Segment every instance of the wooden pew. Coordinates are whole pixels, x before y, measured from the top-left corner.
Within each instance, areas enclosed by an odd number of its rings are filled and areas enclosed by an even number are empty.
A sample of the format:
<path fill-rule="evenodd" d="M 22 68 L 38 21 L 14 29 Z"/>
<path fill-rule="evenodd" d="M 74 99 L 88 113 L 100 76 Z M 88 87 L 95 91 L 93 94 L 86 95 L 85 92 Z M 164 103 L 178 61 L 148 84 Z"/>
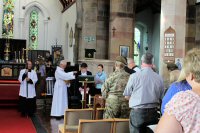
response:
<path fill-rule="evenodd" d="M 64 118 L 64 123 L 59 125 L 59 131 L 57 132 L 62 133 L 77 133 L 78 131 L 79 118 L 80 119 L 87 119 L 91 120 L 93 117 L 93 109 L 68 109 L 65 111 Z"/>
<path fill-rule="evenodd" d="M 113 119 L 105 119 L 103 120 L 80 120 L 79 123 L 78 133 L 113 133 L 113 128 L 114 122 L 113 124 Z"/>

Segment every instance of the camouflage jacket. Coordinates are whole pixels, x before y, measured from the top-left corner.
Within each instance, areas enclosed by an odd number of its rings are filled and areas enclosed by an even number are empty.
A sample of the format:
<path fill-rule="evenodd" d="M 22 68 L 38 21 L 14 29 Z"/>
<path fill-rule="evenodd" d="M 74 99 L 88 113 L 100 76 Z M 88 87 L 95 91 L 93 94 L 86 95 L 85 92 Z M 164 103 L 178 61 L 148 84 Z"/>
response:
<path fill-rule="evenodd" d="M 120 70 L 116 70 L 111 74 L 110 75 L 108 79 L 107 79 L 103 85 L 101 91 L 102 89 L 102 96 L 105 100 L 108 96 L 109 95 L 113 95 L 122 96 L 123 98 L 123 93 L 124 91 L 129 78 L 130 74 L 124 71 L 126 70 L 122 69 Z"/>

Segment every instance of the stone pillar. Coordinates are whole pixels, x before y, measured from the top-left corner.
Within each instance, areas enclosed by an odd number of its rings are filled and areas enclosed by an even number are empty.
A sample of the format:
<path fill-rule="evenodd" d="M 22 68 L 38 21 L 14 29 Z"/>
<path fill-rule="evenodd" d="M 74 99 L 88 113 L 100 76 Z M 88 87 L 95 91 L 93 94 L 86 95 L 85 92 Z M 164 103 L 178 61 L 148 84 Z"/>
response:
<path fill-rule="evenodd" d="M 24 18 L 19 18 L 19 38 L 21 39 L 25 39 L 23 38 L 24 34 L 23 36 L 24 32 L 23 34 L 24 22 Z"/>
<path fill-rule="evenodd" d="M 163 60 L 164 54 L 164 33 L 170 26 L 175 30 L 176 34 L 176 38 L 175 55 L 175 59 L 178 58 L 183 58 L 185 54 L 185 45 L 186 27 L 186 8 L 187 0 L 162 0 L 161 3 L 161 17 L 160 42 L 160 66 L 159 70 L 160 74 L 164 77 L 164 80 L 166 80 L 166 76 L 164 71 L 166 66 L 166 65 Z"/>
<path fill-rule="evenodd" d="M 186 27 L 186 7 L 187 1 L 185 0 L 175 0 L 177 1 L 171 0 L 162 0 L 161 5 L 161 24 L 160 35 L 160 54 L 161 58 L 159 58 L 163 61 L 164 43 L 164 33 L 170 26 L 175 30 L 176 34 L 176 45 L 175 50 L 176 48 L 175 54 L 175 58 L 183 58 L 185 54 L 185 45 Z"/>
<path fill-rule="evenodd" d="M 44 45 L 43 49 L 49 49 L 48 46 L 47 39 L 48 41 L 48 20 L 44 20 Z"/>
<path fill-rule="evenodd" d="M 129 46 L 129 57 L 133 57 L 133 44 L 134 34 L 135 10 L 135 1 L 137 0 L 110 0 L 110 15 L 109 34 L 109 59 L 113 60 L 114 58 L 120 54 L 120 45 Z"/>
<path fill-rule="evenodd" d="M 79 59 L 84 59 L 85 55 L 85 48 L 92 49 L 96 49 L 96 41 L 97 23 L 97 0 L 82 0 L 82 6 L 83 10 L 82 15 L 82 22 L 81 45 L 79 45 Z"/>
<path fill-rule="evenodd" d="M 97 30 L 96 35 L 97 33 L 96 37 L 97 43 L 96 51 L 97 50 L 96 54 L 96 58 L 99 59 L 108 59 L 108 51 L 109 35 L 109 7 L 110 3 L 109 0 L 97 0 L 98 4 L 97 9 Z"/>
<path fill-rule="evenodd" d="M 194 46 L 200 48 L 200 4 L 199 4 L 197 5 L 196 6 L 196 30 L 195 43 L 196 46 Z"/>
<path fill-rule="evenodd" d="M 196 9 L 195 2 L 191 3 L 190 2 L 187 6 L 186 17 L 186 30 L 185 45 L 185 51 L 187 51 L 193 48 L 194 46 L 195 48 L 195 40 L 196 28 L 195 24 L 196 26 Z"/>

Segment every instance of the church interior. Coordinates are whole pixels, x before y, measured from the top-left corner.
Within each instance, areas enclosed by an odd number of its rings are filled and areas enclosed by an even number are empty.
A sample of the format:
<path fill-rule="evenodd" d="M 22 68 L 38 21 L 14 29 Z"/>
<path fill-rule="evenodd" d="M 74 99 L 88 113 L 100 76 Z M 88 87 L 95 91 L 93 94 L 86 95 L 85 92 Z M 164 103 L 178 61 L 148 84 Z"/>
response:
<path fill-rule="evenodd" d="M 136 94 L 130 94 L 130 99 L 126 100 L 126 103 L 130 108 L 126 110 L 130 116 L 126 117 L 121 117 L 124 112 L 116 113 L 117 108 L 122 111 L 122 106 L 114 108 L 109 107 L 111 96 L 119 97 L 120 105 L 125 104 L 123 100 L 126 99 L 126 90 L 133 81 L 132 76 L 144 73 L 143 68 L 151 67 L 154 73 L 152 79 L 156 75 L 161 76 L 159 82 L 163 91 L 163 96 L 161 97 L 157 113 L 160 110 L 163 98 L 173 83 L 178 82 L 184 67 L 185 57 L 190 50 L 200 48 L 200 0 L 0 0 L 0 112 L 0 132 L 5 133 L 100 133 L 141 133 L 150 132 L 165 133 L 159 131 L 158 120 L 156 123 L 143 125 L 147 130 L 142 129 L 137 132 L 131 126 L 132 120 L 130 112 L 144 106 L 136 106 L 136 109 L 131 108 L 131 98 Z M 30 113 L 29 106 L 35 108 L 35 113 Z M 142 101 L 144 98 L 139 96 L 140 90 L 136 97 Z M 157 94 L 156 90 L 151 92 L 147 91 L 153 95 Z M 149 82 L 152 80 L 144 80 L 140 82 Z M 194 133 L 200 132 L 200 128 L 196 131 L 195 129 Z M 146 60 L 150 60 L 150 65 L 148 62 L 144 64 Z M 129 64 L 135 64 L 130 69 Z M 125 67 L 132 70 L 126 71 Z M 158 82 L 154 84 L 158 88 Z M 159 113 L 159 119 L 163 113 Z M 154 79 L 150 84 L 153 86 Z"/>

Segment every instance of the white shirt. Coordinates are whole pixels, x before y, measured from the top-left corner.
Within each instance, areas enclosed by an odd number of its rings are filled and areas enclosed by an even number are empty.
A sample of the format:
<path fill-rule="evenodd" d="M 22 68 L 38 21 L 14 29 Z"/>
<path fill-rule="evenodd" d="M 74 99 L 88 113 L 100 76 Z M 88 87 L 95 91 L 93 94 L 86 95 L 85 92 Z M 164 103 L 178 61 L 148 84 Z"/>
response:
<path fill-rule="evenodd" d="M 130 77 L 127 84 L 123 94 L 125 96 L 130 96 L 129 105 L 130 108 L 152 108 L 157 107 L 160 103 L 160 98 L 161 100 L 164 94 L 164 85 L 162 77 L 153 71 L 152 68 L 144 67 L 146 68 L 142 68 L 140 72 L 133 73 Z"/>
<path fill-rule="evenodd" d="M 87 76 L 87 72 L 83 73 L 80 74 L 83 76 Z"/>
<path fill-rule="evenodd" d="M 28 98 L 34 98 L 36 96 L 35 85 L 38 79 L 37 76 L 36 72 L 33 70 L 30 71 L 32 72 L 28 72 L 28 78 L 30 78 L 33 82 L 33 84 L 28 83 L 28 87 L 27 84 L 27 82 L 25 78 L 22 82 L 22 77 L 26 71 L 28 69 L 22 69 L 20 72 L 20 74 L 18 79 L 20 82 L 21 83 L 20 86 L 19 96 L 25 97 Z"/>

